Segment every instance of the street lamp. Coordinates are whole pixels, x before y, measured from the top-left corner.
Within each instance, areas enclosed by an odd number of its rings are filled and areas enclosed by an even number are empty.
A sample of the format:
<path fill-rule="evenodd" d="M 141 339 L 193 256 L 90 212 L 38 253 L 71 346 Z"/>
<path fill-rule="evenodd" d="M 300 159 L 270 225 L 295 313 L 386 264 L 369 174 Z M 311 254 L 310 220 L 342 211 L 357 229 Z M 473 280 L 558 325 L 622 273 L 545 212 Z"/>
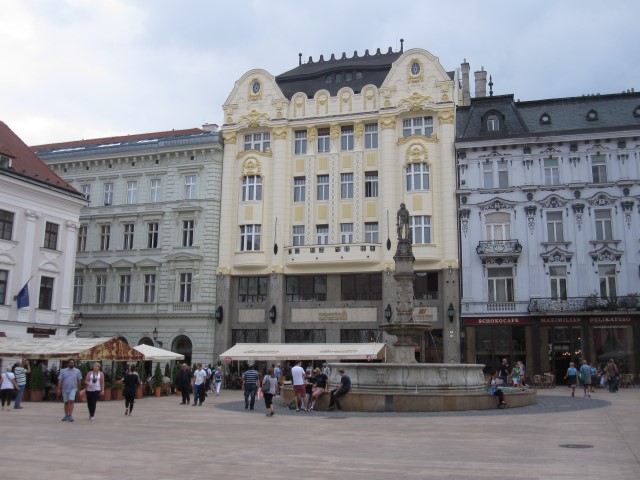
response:
<path fill-rule="evenodd" d="M 450 323 L 452 323 L 454 319 L 455 313 L 454 307 L 453 306 L 451 302 L 447 310 L 447 313 Z"/>
<path fill-rule="evenodd" d="M 223 320 L 223 309 L 222 305 L 221 305 L 217 307 L 217 308 L 214 315 L 218 323 L 221 324 Z"/>
<path fill-rule="evenodd" d="M 74 324 L 73 324 L 69 327 L 67 331 L 67 335 L 69 335 L 74 332 L 80 329 L 83 325 L 83 316 L 82 311 L 74 316 Z"/>
<path fill-rule="evenodd" d="M 272 306 L 269 311 L 268 315 L 270 320 L 271 320 L 272 324 L 275 324 L 277 317 L 277 310 L 275 305 L 272 305 Z"/>
<path fill-rule="evenodd" d="M 388 323 L 389 323 L 392 317 L 392 311 L 391 306 L 392 305 L 388 304 L 384 311 L 384 316 L 387 322 Z"/>
<path fill-rule="evenodd" d="M 154 342 L 158 344 L 161 348 L 163 346 L 163 342 L 158 340 L 158 333 L 157 328 L 154 328 L 153 335 Z"/>

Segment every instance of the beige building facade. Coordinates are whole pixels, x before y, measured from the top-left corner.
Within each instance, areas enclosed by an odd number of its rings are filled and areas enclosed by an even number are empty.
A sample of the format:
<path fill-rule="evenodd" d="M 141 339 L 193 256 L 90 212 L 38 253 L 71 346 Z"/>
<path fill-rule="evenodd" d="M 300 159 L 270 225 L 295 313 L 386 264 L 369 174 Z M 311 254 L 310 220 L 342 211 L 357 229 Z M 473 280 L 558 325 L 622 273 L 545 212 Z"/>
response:
<path fill-rule="evenodd" d="M 458 247 L 455 192 L 454 115 L 460 93 L 455 72 L 447 72 L 433 55 L 422 49 L 393 52 L 381 53 L 314 59 L 276 77 L 261 69 L 250 70 L 238 80 L 224 105 L 224 150 L 216 308 L 217 316 L 214 357 L 236 343 L 253 342 L 287 343 L 343 343 L 393 340 L 378 331 L 378 325 L 394 319 L 396 296 L 393 258 L 397 244 L 396 213 L 401 203 L 405 203 L 410 213 L 416 276 L 414 283 L 414 320 L 430 324 L 432 328 L 415 351 L 420 362 L 459 362 L 458 281 Z"/>

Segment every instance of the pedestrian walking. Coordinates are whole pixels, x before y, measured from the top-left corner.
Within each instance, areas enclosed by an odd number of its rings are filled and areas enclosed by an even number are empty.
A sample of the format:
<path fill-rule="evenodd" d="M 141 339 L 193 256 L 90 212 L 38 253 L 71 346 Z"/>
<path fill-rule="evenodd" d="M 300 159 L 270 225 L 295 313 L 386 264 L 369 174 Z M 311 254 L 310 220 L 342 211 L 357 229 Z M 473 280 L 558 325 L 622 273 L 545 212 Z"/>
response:
<path fill-rule="evenodd" d="M 85 378 L 85 384 L 87 403 L 90 421 L 94 420 L 98 397 L 104 397 L 104 375 L 101 371 L 101 366 L 99 362 L 94 362 L 92 371 L 88 372 Z"/>
<path fill-rule="evenodd" d="M 580 368 L 579 374 L 581 383 L 584 391 L 584 397 L 590 397 L 591 381 L 591 368 L 587 361 L 583 359 L 583 362 Z"/>
<path fill-rule="evenodd" d="M 191 378 L 191 373 L 188 365 L 185 363 L 181 365 L 181 370 L 177 374 L 175 381 L 177 389 L 180 390 L 182 397 L 181 405 L 190 405 Z"/>
<path fill-rule="evenodd" d="M 62 421 L 73 422 L 73 414 L 75 398 L 77 393 L 81 387 L 82 376 L 80 371 L 75 366 L 75 361 L 72 359 L 68 361 L 67 368 L 61 370 L 58 379 L 57 392 L 58 396 L 62 393 L 64 405 L 64 412 L 65 414 Z"/>
<path fill-rule="evenodd" d="M 577 381 L 577 371 L 573 362 L 570 362 L 570 365 L 564 377 L 567 381 L 567 384 L 571 391 L 571 396 L 573 397 L 575 396 L 575 392 Z"/>
<path fill-rule="evenodd" d="M 244 393 L 245 405 L 245 409 L 249 409 L 254 410 L 256 391 L 257 393 L 257 387 L 259 380 L 259 373 L 254 369 L 252 364 L 250 364 L 249 369 L 242 374 L 242 380 Z"/>
<path fill-rule="evenodd" d="M 135 401 L 136 393 L 138 388 L 141 384 L 141 380 L 136 370 L 136 365 L 131 365 L 128 372 L 125 375 L 123 379 L 124 389 L 123 393 L 125 398 L 125 415 L 131 415 Z"/>
<path fill-rule="evenodd" d="M 200 405 L 201 407 L 205 399 L 206 393 L 206 382 L 207 372 L 203 368 L 201 363 L 196 364 L 196 370 L 194 371 L 192 381 L 194 397 L 193 402 L 193 406 Z"/>
<path fill-rule="evenodd" d="M 605 368 L 606 373 L 608 382 L 609 390 L 610 393 L 614 393 L 618 390 L 618 386 L 617 379 L 619 372 L 618 368 L 613 359 L 609 359 L 609 360 Z"/>
<path fill-rule="evenodd" d="M 18 360 L 15 365 L 13 371 L 18 388 L 14 405 L 14 409 L 22 409 L 21 401 L 24 391 L 26 387 L 27 379 L 27 374 L 31 373 L 29 362 L 27 361 Z"/>
<path fill-rule="evenodd" d="M 11 367 L 7 365 L 6 371 L 2 375 L 2 382 L 0 386 L 0 394 L 2 406 L 2 410 L 4 410 L 6 402 L 6 406 L 10 408 L 11 399 L 13 392 L 18 390 L 18 386 L 15 380 L 15 374 L 11 371 Z"/>
<path fill-rule="evenodd" d="M 214 379 L 215 394 L 217 397 L 220 393 L 220 391 L 222 383 L 222 374 L 221 367 L 217 367 L 213 375 Z"/>
<path fill-rule="evenodd" d="M 275 413 L 273 409 L 272 402 L 276 392 L 277 386 L 277 379 L 272 368 L 267 370 L 267 372 L 262 381 L 262 389 L 264 397 L 265 406 L 267 411 L 266 416 L 270 417 L 274 415 Z"/>

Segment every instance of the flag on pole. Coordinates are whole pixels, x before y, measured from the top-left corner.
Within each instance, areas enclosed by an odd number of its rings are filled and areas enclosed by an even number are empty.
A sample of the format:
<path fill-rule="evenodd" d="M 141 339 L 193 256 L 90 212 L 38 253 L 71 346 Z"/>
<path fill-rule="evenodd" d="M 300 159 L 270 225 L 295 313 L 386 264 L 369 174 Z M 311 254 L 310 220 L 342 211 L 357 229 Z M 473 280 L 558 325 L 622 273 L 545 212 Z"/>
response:
<path fill-rule="evenodd" d="M 28 285 L 29 281 L 28 280 L 17 295 L 16 300 L 17 298 L 17 308 L 19 309 L 29 307 L 29 298 Z"/>

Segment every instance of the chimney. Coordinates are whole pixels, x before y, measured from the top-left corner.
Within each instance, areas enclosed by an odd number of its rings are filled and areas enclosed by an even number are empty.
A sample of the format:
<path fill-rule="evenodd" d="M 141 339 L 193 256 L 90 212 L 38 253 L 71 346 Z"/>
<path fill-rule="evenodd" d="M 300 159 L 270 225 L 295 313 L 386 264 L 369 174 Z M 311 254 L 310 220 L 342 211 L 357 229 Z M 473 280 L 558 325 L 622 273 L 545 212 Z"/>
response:
<path fill-rule="evenodd" d="M 463 98 L 462 101 L 462 105 L 466 106 L 470 105 L 470 85 L 469 80 L 470 66 L 468 62 L 467 64 L 466 59 L 461 65 L 462 87 Z"/>
<path fill-rule="evenodd" d="M 482 70 L 474 72 L 475 78 L 475 97 L 478 98 L 486 97 L 486 81 L 487 73 L 482 66 L 481 69 Z"/>
<path fill-rule="evenodd" d="M 212 133 L 216 133 L 218 130 L 219 126 L 216 124 L 204 124 L 202 127 L 203 130 L 208 131 Z"/>

